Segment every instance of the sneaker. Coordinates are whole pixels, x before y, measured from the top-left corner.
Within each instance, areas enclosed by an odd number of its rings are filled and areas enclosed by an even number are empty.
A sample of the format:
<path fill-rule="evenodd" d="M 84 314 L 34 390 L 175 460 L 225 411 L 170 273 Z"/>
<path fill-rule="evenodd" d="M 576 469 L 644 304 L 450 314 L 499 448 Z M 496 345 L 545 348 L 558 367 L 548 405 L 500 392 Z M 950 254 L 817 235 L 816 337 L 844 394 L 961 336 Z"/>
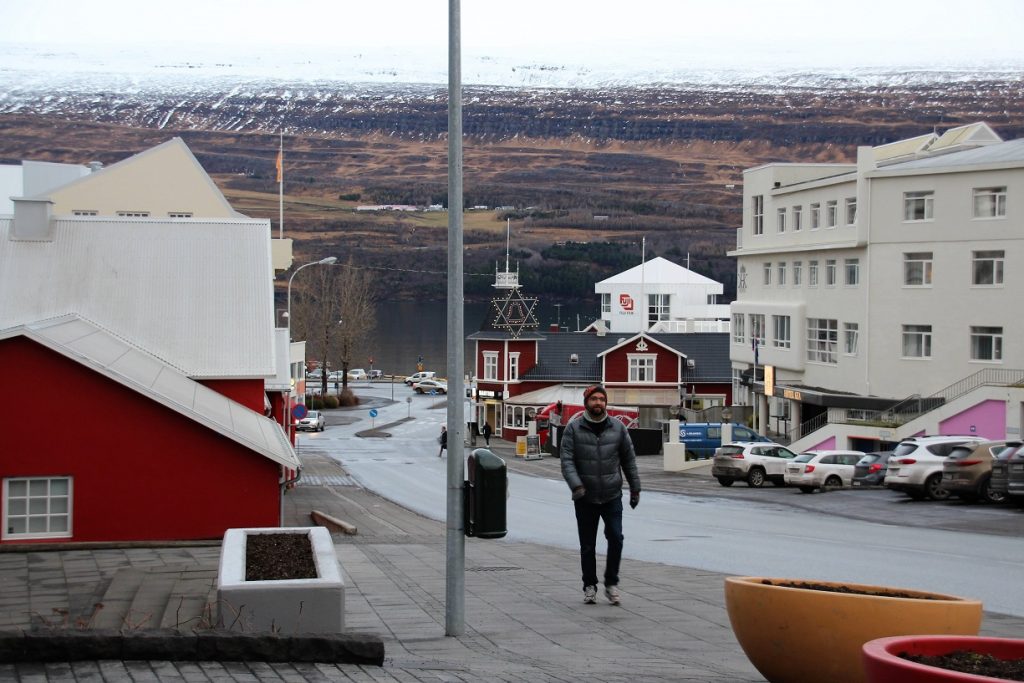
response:
<path fill-rule="evenodd" d="M 613 585 L 611 586 L 605 586 L 605 594 L 607 598 L 612 605 L 620 605 L 620 593 L 617 587 Z"/>
<path fill-rule="evenodd" d="M 596 602 L 597 587 L 593 585 L 584 587 L 584 600 L 583 600 L 585 604 L 595 604 Z"/>

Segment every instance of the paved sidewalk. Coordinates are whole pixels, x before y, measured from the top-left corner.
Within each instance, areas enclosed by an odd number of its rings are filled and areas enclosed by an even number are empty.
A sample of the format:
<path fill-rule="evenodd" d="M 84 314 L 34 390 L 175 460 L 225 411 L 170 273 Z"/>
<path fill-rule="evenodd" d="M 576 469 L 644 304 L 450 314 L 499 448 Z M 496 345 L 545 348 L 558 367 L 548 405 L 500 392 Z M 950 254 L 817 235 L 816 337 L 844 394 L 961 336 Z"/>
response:
<path fill-rule="evenodd" d="M 722 592 L 723 574 L 624 559 L 621 607 L 582 604 L 577 553 L 551 547 L 500 540 L 466 539 L 465 636 L 445 637 L 445 525 L 418 515 L 354 485 L 337 463 L 307 446 L 303 451 L 305 482 L 286 495 L 286 525 L 308 525 L 310 510 L 320 510 L 357 526 L 357 536 L 335 535 L 336 546 L 346 574 L 346 628 L 382 636 L 387 654 L 383 668 L 352 665 L 207 662 L 94 662 L 0 665 L 1 681 L 455 681 L 588 681 L 607 682 L 662 681 L 751 682 L 764 680 L 747 661 L 730 631 Z M 155 568 L 188 566 L 199 572 L 215 569 L 219 548 L 214 546 L 0 553 L 0 628 L 27 628 L 43 619 L 59 625 L 62 610 L 75 611 L 99 595 L 113 573 L 123 567 Z M 983 634 L 1019 637 L 1024 631 L 1024 619 L 986 613 Z"/>

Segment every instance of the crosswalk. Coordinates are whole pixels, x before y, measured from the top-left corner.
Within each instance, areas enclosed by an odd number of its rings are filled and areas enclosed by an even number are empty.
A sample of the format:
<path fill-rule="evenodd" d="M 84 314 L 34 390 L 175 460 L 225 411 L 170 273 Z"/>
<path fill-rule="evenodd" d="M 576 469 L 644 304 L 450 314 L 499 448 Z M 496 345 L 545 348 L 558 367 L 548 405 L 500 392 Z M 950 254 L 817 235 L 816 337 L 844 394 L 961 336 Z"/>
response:
<path fill-rule="evenodd" d="M 303 475 L 295 485 L 302 486 L 358 486 L 355 480 L 349 475 Z"/>

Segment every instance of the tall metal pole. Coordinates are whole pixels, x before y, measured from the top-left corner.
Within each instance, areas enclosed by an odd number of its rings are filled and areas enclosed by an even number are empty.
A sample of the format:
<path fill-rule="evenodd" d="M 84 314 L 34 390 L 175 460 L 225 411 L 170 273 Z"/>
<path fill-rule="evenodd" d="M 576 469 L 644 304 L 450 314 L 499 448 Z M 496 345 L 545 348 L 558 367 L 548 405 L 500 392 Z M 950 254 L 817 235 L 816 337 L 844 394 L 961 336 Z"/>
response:
<path fill-rule="evenodd" d="M 461 636 L 464 632 L 464 599 L 465 543 L 463 517 L 464 442 L 466 426 L 464 418 L 464 371 L 463 212 L 463 177 L 460 0 L 449 0 L 449 91 L 448 124 L 448 251 L 447 373 L 449 380 L 447 398 L 448 461 L 447 466 L 446 636 Z"/>

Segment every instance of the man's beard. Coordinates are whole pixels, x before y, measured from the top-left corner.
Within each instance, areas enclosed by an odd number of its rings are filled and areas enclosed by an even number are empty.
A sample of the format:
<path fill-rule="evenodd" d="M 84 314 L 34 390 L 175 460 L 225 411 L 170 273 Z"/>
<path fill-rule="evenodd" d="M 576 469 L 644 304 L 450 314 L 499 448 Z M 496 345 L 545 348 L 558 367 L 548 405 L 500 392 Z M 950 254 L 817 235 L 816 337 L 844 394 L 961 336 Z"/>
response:
<path fill-rule="evenodd" d="M 604 407 L 596 405 L 591 406 L 587 406 L 586 409 L 589 416 L 594 419 L 599 419 L 604 416 L 606 411 Z"/>

